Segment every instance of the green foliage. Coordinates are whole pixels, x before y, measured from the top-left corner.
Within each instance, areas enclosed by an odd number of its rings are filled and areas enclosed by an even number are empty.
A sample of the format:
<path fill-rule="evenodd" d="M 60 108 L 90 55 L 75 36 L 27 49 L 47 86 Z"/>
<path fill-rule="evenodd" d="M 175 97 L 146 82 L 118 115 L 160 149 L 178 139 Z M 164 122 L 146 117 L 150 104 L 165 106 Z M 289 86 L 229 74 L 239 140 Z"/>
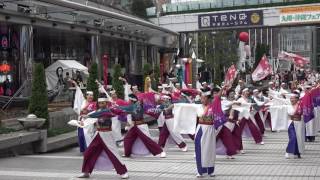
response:
<path fill-rule="evenodd" d="M 63 128 L 60 128 L 48 129 L 47 133 L 47 137 L 52 137 L 67 133 L 71 132 L 76 130 L 76 128 L 71 126 L 67 126 Z"/>
<path fill-rule="evenodd" d="M 144 63 L 143 70 L 144 79 L 147 77 L 152 69 L 152 67 L 150 63 L 146 63 L 145 65 Z"/>
<path fill-rule="evenodd" d="M 205 66 L 210 70 L 214 72 L 213 81 L 220 84 L 223 80 L 223 67 L 228 68 L 233 64 L 237 62 L 238 58 L 237 49 L 238 49 L 237 44 L 237 40 L 234 35 L 234 31 L 218 31 L 213 33 L 211 32 L 199 32 L 198 41 L 198 46 L 199 58 L 205 60 Z"/>
<path fill-rule="evenodd" d="M 96 81 L 98 78 L 98 67 L 97 63 L 93 63 L 90 68 L 89 72 L 89 76 L 87 82 L 87 91 L 93 91 L 94 95 L 94 100 L 96 101 L 98 98 L 99 93 L 98 89 L 98 85 L 97 85 Z"/>
<path fill-rule="evenodd" d="M 153 6 L 153 4 L 152 0 L 134 0 L 132 3 L 131 9 L 132 13 L 142 18 L 147 18 L 147 16 L 146 9 Z"/>
<path fill-rule="evenodd" d="M 117 64 L 115 64 L 113 68 L 114 70 L 112 81 L 112 86 L 113 88 L 116 92 L 118 97 L 122 99 L 124 98 L 124 91 L 123 82 L 119 80 L 119 77 L 123 76 L 122 75 L 121 69 L 121 65 Z"/>
<path fill-rule="evenodd" d="M 12 132 L 16 132 L 17 130 L 9 128 L 1 127 L 0 128 L 0 134 L 8 134 Z"/>
<path fill-rule="evenodd" d="M 158 88 L 160 76 L 160 65 L 155 65 L 154 71 L 155 81 L 156 86 L 151 88 L 155 89 L 154 90 L 158 91 Z"/>
<path fill-rule="evenodd" d="M 46 119 L 46 121 L 44 125 L 44 127 L 48 128 L 49 126 L 49 122 L 48 103 L 48 99 L 46 82 L 45 75 L 44 67 L 42 63 L 36 63 L 34 66 L 33 72 L 32 89 L 32 94 L 30 100 L 28 109 L 28 113 L 33 114 L 35 114 L 38 118 L 42 118 Z"/>
<path fill-rule="evenodd" d="M 263 44 L 258 43 L 256 47 L 255 60 L 255 62 L 253 68 L 254 69 L 256 68 L 264 54 L 268 55 L 269 53 L 269 45 Z"/>

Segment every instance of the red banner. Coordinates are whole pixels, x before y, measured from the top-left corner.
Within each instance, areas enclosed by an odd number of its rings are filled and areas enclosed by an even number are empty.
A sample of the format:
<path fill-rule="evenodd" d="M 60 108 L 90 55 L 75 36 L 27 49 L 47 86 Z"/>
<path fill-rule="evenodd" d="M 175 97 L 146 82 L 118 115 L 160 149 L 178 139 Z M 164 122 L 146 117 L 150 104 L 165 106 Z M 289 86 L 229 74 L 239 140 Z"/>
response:
<path fill-rule="evenodd" d="M 305 65 L 310 63 L 310 60 L 306 58 L 299 55 L 292 53 L 290 53 L 283 51 L 282 52 L 278 54 L 278 59 L 285 60 L 293 62 L 296 66 L 300 67 L 304 67 Z"/>
<path fill-rule="evenodd" d="M 231 87 L 233 83 L 233 82 L 237 76 L 237 70 L 235 66 L 236 65 L 232 65 L 232 66 L 228 68 L 227 73 L 225 76 L 224 84 L 229 87 Z"/>
<path fill-rule="evenodd" d="M 258 65 L 252 75 L 252 80 L 255 81 L 259 81 L 265 78 L 269 75 L 272 74 L 272 68 L 268 61 L 267 57 L 264 55 L 260 61 Z"/>
<path fill-rule="evenodd" d="M 108 63 L 109 59 L 108 55 L 104 54 L 106 55 L 103 55 L 102 61 L 103 65 L 103 72 L 104 86 L 107 87 L 108 83 Z"/>

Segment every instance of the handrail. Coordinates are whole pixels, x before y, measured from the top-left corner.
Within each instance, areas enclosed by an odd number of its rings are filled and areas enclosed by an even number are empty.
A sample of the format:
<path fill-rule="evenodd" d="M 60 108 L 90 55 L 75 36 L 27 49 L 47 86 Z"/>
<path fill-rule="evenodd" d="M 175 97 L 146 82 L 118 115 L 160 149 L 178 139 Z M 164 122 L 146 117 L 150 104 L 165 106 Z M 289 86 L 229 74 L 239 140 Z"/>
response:
<path fill-rule="evenodd" d="M 19 95 L 20 95 L 20 94 L 25 87 L 28 81 L 24 81 L 24 82 L 11 98 L 10 98 L 8 102 L 2 106 L 1 110 L 3 110 L 3 111 L 8 107 L 10 107 L 8 106 L 12 103 L 13 99 Z"/>

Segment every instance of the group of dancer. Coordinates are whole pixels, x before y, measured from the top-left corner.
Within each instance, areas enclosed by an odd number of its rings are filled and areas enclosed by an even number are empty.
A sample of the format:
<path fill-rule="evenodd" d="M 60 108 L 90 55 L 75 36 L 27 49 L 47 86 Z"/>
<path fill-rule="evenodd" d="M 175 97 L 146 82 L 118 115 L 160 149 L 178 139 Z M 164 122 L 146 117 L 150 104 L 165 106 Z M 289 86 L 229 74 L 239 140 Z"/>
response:
<path fill-rule="evenodd" d="M 263 139 L 266 128 L 271 126 L 271 115 L 268 108 L 274 99 L 282 98 L 287 102 L 288 130 L 289 140 L 286 151 L 285 158 L 293 156 L 299 159 L 304 151 L 305 131 L 306 127 L 303 120 L 303 112 L 300 101 L 303 96 L 313 89 L 318 88 L 318 83 L 309 84 L 305 83 L 295 88 L 287 89 L 283 86 L 277 89 L 271 82 L 269 90 L 247 88 L 246 84 L 240 79 L 237 86 L 233 89 L 227 85 L 220 87 L 209 87 L 205 81 L 200 89 L 193 89 L 189 87 L 182 88 L 181 84 L 164 84 L 158 87 L 158 92 L 148 89 L 144 92 L 140 92 L 137 86 L 131 86 L 131 92 L 127 94 L 125 100 L 118 99 L 115 91 L 107 92 L 102 85 L 99 89 L 100 93 L 97 104 L 93 99 L 93 92 L 87 91 L 85 100 L 82 106 L 79 121 L 80 125 L 78 129 L 80 149 L 84 156 L 83 161 L 81 178 L 89 178 L 94 169 L 99 170 L 109 170 L 114 169 L 124 179 L 129 178 L 128 171 L 119 154 L 118 148 L 123 144 L 124 152 L 122 157 L 154 155 L 165 159 L 167 146 L 172 142 L 183 152 L 189 151 L 181 133 L 175 129 L 175 107 L 176 103 L 195 104 L 197 118 L 185 121 L 195 121 L 194 134 L 188 134 L 195 146 L 195 159 L 197 170 L 197 177 L 202 177 L 206 175 L 214 176 L 216 155 L 226 155 L 227 159 L 234 159 L 236 154 L 245 154 L 242 142 L 242 137 L 252 137 L 256 144 L 264 145 Z M 154 115 L 157 120 L 159 129 L 159 138 L 157 142 L 151 137 L 145 118 L 151 111 Z M 156 99 L 153 107 L 146 106 L 146 96 Z M 126 134 L 122 138 L 121 127 L 122 122 L 126 123 Z"/>

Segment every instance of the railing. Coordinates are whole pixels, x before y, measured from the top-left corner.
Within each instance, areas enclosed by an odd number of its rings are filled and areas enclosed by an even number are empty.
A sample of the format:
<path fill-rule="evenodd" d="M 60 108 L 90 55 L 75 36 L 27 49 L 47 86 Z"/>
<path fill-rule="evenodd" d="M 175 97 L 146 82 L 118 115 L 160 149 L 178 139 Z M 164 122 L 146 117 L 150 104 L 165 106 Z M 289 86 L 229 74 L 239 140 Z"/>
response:
<path fill-rule="evenodd" d="M 13 99 L 17 97 L 21 94 L 23 90 L 26 86 L 28 81 L 24 81 L 24 83 L 22 85 L 8 101 L 8 102 L 3 105 L 1 109 L 3 111 L 7 109 L 13 101 Z"/>
<path fill-rule="evenodd" d="M 320 1 L 318 0 L 204 0 L 200 1 L 191 1 L 175 3 L 167 4 L 162 5 L 162 10 L 161 15 L 173 14 L 186 13 L 201 12 L 213 10 L 226 9 L 233 9 L 231 8 L 238 9 L 248 8 L 252 7 L 252 8 L 261 6 L 262 7 L 268 6 L 289 5 L 294 4 L 315 3 Z M 154 7 L 146 8 L 147 16 L 151 17 L 152 16 L 156 16 L 156 8 Z"/>

